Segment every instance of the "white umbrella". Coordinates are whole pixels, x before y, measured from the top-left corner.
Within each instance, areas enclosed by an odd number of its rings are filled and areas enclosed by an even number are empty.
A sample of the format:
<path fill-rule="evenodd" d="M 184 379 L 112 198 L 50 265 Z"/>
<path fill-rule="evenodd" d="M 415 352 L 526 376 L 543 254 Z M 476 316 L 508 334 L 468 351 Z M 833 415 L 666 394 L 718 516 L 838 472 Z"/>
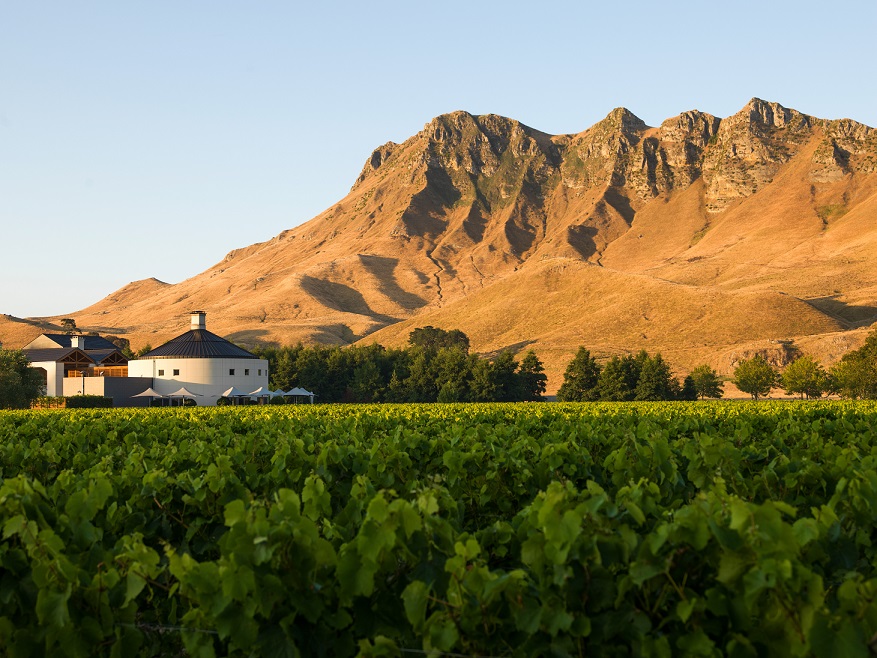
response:
<path fill-rule="evenodd" d="M 311 404 L 313 404 L 315 394 L 302 388 L 296 387 L 283 394 L 287 396 L 302 397 L 309 397 Z"/>
<path fill-rule="evenodd" d="M 270 390 L 263 386 L 257 389 L 249 394 L 250 397 L 256 397 L 269 396 L 273 395 Z"/>
<path fill-rule="evenodd" d="M 168 397 L 191 397 L 189 398 L 197 397 L 201 397 L 201 395 L 188 391 L 185 387 L 181 387 L 180 389 L 174 392 L 169 394 Z"/>
<path fill-rule="evenodd" d="M 140 393 L 134 395 L 131 397 L 153 397 L 162 398 L 164 397 L 152 388 L 151 387 Z"/>
<path fill-rule="evenodd" d="M 221 397 L 242 397 L 247 396 L 247 394 L 233 386 L 221 394 Z"/>

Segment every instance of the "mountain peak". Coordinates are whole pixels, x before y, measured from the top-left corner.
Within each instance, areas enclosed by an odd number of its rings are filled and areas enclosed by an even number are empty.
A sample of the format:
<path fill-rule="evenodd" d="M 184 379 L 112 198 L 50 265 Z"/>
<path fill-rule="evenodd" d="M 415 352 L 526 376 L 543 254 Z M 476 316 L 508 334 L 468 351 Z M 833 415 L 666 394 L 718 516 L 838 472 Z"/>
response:
<path fill-rule="evenodd" d="M 730 119 L 737 118 L 752 125 L 767 128 L 783 128 L 790 127 L 796 129 L 810 127 L 810 117 L 793 109 L 787 108 L 776 102 L 767 101 L 753 96 L 744 108 Z"/>
<path fill-rule="evenodd" d="M 644 130 L 649 127 L 642 120 L 625 107 L 617 107 L 611 111 L 601 123 L 608 123 L 618 128 L 624 133 L 629 133 L 638 132 Z"/>

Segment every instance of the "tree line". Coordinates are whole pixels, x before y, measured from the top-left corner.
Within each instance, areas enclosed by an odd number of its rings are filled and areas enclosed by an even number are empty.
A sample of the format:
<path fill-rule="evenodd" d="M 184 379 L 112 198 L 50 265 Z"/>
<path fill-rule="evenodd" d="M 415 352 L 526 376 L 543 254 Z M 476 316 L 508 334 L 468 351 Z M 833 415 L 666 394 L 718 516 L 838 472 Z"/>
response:
<path fill-rule="evenodd" d="M 651 357 L 644 349 L 635 355 L 613 356 L 602 367 L 586 348 L 581 346 L 564 373 L 564 381 L 557 393 L 558 401 L 629 401 L 694 400 L 700 397 L 721 397 L 722 391 L 717 375 L 707 368 L 708 373 L 693 372 L 680 381 L 672 372 L 669 365 L 660 354 Z"/>
<path fill-rule="evenodd" d="M 799 395 L 802 399 L 818 398 L 825 394 L 834 394 L 846 399 L 877 399 L 877 329 L 867 337 L 863 346 L 844 355 L 840 361 L 827 370 L 808 354 L 793 360 L 781 373 L 759 355 L 739 363 L 734 372 L 734 381 L 740 390 L 751 395 L 755 399 L 768 395 L 773 388 L 782 386 L 789 395 Z"/>
<path fill-rule="evenodd" d="M 544 397 L 547 379 L 541 362 L 533 351 L 529 351 L 519 362 L 510 351 L 502 351 L 491 360 L 469 353 L 469 339 L 463 332 L 456 330 L 447 331 L 432 327 L 422 327 L 410 332 L 408 348 L 390 349 L 377 344 L 366 346 L 313 346 L 263 347 L 252 350 L 256 355 L 269 360 L 270 386 L 275 389 L 305 388 L 316 393 L 319 402 L 489 402 L 541 401 Z"/>
<path fill-rule="evenodd" d="M 531 349 L 519 362 L 510 351 L 499 352 L 492 360 L 469 353 L 469 339 L 462 331 L 423 327 L 410 332 L 408 347 L 392 349 L 379 345 L 342 347 L 313 346 L 257 347 L 251 351 L 269 361 L 272 388 L 285 390 L 301 386 L 317 393 L 321 402 L 432 402 L 543 401 L 547 383 L 542 363 Z M 634 355 L 614 356 L 602 365 L 582 346 L 568 365 L 557 398 L 561 401 L 688 400 L 723 397 L 722 378 L 708 365 L 699 365 L 680 381 L 659 353 L 652 357 L 644 350 Z M 780 372 L 759 355 L 739 362 L 731 378 L 739 389 L 757 399 L 768 395 L 773 388 L 783 387 L 787 394 L 814 399 L 830 393 L 846 399 L 877 399 L 877 329 L 869 335 L 861 348 L 848 353 L 828 371 L 809 355 L 798 357 Z M 30 367 L 23 351 L 0 348 L 0 408 L 25 408 L 41 394 L 42 378 Z"/>

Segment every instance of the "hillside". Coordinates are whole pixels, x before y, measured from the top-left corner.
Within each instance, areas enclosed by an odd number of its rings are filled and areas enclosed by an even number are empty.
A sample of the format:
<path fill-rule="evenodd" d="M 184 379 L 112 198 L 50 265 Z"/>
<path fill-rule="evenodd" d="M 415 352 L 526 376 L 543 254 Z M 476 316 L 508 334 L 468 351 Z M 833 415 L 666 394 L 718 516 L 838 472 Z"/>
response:
<path fill-rule="evenodd" d="M 754 98 L 738 114 L 722 119 L 691 110 L 651 128 L 623 107 L 578 135 L 548 135 L 505 117 L 457 112 L 437 117 L 403 144 L 388 143 L 374 150 L 347 196 L 315 218 L 266 242 L 234 251 L 208 270 L 173 286 L 153 279 L 135 282 L 73 315 L 81 328 L 127 336 L 134 346 L 157 344 L 183 330 L 190 309 L 206 308 L 211 329 L 240 342 L 403 343 L 412 327 L 430 324 L 468 332 L 476 352 L 531 348 L 547 363 L 551 389 L 557 388 L 564 365 L 580 343 L 603 355 L 642 348 L 663 353 L 679 371 L 705 361 L 727 371 L 740 355 L 793 342 L 828 362 L 857 342 L 877 319 L 877 131 L 854 121 L 821 119 Z M 15 346 L 41 331 L 35 322 L 0 318 L 0 341 Z"/>

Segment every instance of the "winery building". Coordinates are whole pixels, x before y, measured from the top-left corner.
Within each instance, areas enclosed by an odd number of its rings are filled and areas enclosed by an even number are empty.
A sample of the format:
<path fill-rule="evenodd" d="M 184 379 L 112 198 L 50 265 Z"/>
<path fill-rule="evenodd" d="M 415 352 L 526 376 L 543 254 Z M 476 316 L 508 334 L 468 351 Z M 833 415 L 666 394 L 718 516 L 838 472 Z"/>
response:
<path fill-rule="evenodd" d="M 128 363 L 128 377 L 150 378 L 155 392 L 166 397 L 184 388 L 194 395 L 197 405 L 214 405 L 224 392 L 232 388 L 247 393 L 263 388 L 267 390 L 269 383 L 268 362 L 206 329 L 206 312 L 192 310 L 190 330 Z"/>

